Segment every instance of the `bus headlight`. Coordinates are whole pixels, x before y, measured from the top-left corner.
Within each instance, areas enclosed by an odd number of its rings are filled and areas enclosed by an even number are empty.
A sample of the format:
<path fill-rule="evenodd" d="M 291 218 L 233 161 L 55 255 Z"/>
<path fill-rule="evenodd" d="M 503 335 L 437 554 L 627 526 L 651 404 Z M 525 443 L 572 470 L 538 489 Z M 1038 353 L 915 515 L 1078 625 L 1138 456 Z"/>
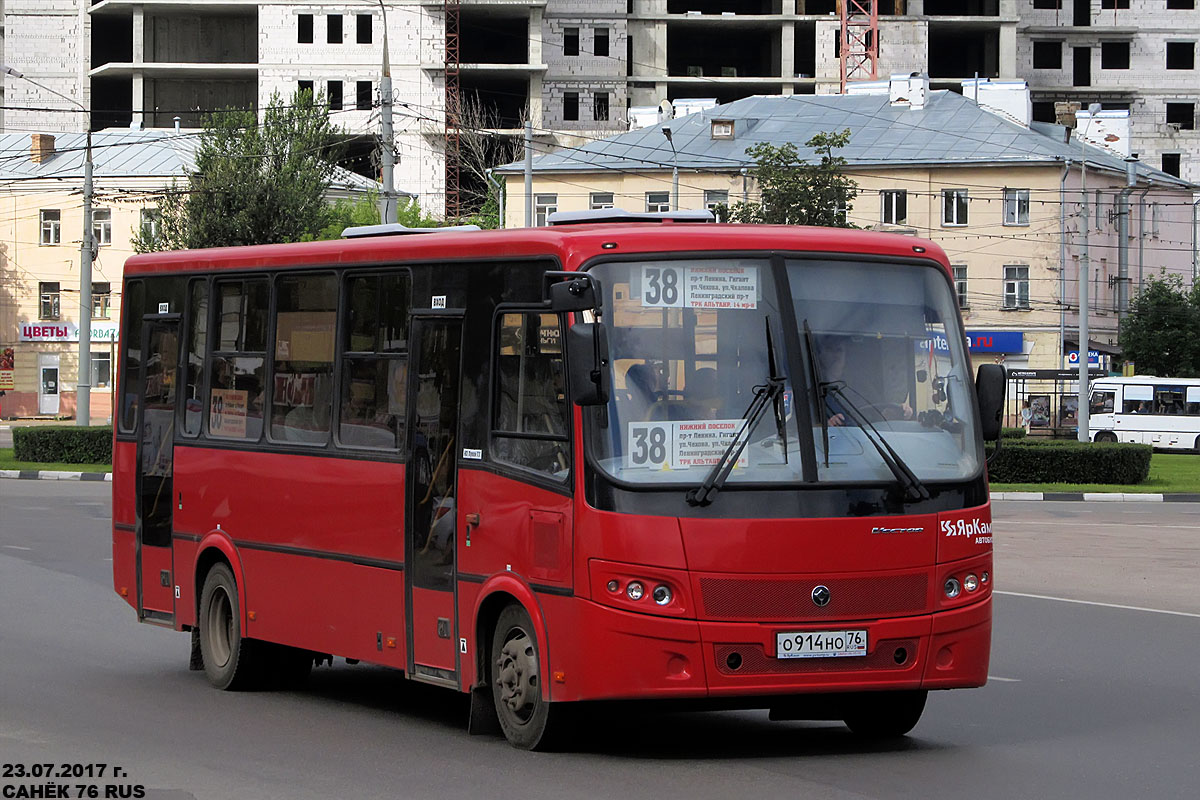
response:
<path fill-rule="evenodd" d="M 968 593 L 975 592 L 979 586 L 977 576 L 973 574 L 968 574 L 964 579 L 963 586 Z"/>
<path fill-rule="evenodd" d="M 636 601 L 641 599 L 644 595 L 644 585 L 639 581 L 632 581 L 627 585 L 626 592 L 627 596 L 632 600 Z"/>
<path fill-rule="evenodd" d="M 654 601 L 657 605 L 664 606 L 669 605 L 673 598 L 673 594 L 668 586 L 660 584 L 654 588 L 652 595 Z"/>
<path fill-rule="evenodd" d="M 958 579 L 954 577 L 949 577 L 944 584 L 944 591 L 947 598 L 954 599 L 961 593 L 961 585 Z"/>

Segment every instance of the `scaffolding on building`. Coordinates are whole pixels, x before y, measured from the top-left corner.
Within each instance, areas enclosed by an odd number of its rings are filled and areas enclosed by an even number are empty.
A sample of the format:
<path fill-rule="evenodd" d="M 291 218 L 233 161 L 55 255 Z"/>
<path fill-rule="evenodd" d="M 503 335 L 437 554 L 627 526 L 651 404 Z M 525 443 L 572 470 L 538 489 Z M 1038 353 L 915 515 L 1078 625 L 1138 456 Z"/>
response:
<path fill-rule="evenodd" d="M 461 211 L 460 182 L 460 134 L 461 112 L 460 59 L 460 3 L 456 0 L 444 0 L 445 40 L 445 121 L 444 144 L 445 170 L 445 218 L 449 220 L 459 218 Z"/>
<path fill-rule="evenodd" d="M 841 90 L 844 94 L 849 82 L 875 80 L 878 76 L 878 9 L 876 0 L 841 0 L 839 4 L 841 24 L 840 31 L 840 68 Z"/>

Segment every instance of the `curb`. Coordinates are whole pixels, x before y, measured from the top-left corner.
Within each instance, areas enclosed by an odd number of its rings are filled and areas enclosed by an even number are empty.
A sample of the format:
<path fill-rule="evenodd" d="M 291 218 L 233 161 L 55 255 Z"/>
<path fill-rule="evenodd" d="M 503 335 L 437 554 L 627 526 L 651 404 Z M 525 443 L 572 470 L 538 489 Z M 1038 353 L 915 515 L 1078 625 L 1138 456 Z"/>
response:
<path fill-rule="evenodd" d="M 39 471 L 17 470 L 0 470 L 0 478 L 28 479 L 41 480 L 65 480 L 101 482 L 112 482 L 112 473 L 101 473 L 66 471 Z"/>
<path fill-rule="evenodd" d="M 1110 493 L 1032 492 L 993 492 L 990 496 L 991 500 L 1048 501 L 1084 501 L 1107 502 L 1200 502 L 1200 493 L 1126 493 L 1114 492 Z"/>

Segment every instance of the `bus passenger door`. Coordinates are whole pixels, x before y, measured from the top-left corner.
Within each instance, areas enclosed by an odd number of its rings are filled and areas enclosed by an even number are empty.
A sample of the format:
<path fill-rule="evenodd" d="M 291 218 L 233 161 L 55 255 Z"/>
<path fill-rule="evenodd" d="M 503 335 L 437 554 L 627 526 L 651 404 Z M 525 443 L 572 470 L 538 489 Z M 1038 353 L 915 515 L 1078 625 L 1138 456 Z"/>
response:
<path fill-rule="evenodd" d="M 407 647 L 409 676 L 456 686 L 458 670 L 457 625 L 456 618 L 457 460 L 462 337 L 462 319 L 414 315 L 410 348 L 408 416 L 409 460 L 406 472 L 406 529 Z"/>
<path fill-rule="evenodd" d="M 173 513 L 175 496 L 173 489 L 173 448 L 179 349 L 179 320 L 177 315 L 164 316 L 152 315 L 144 319 L 141 348 L 144 353 L 137 433 L 138 451 L 136 522 L 137 605 L 139 618 L 171 622 L 174 616 L 174 588 L 172 554 Z"/>

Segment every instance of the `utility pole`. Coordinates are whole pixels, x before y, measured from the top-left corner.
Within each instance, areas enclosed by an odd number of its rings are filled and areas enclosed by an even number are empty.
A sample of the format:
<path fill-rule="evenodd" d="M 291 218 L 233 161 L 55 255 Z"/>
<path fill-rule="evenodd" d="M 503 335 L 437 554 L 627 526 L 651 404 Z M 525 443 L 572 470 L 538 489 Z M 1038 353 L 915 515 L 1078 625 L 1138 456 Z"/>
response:
<path fill-rule="evenodd" d="M 533 227 L 534 219 L 533 174 L 533 128 L 531 119 L 527 119 L 525 124 L 524 147 L 524 177 L 525 199 L 525 227 Z"/>
<path fill-rule="evenodd" d="M 93 179 L 92 143 L 90 112 L 82 104 L 70 97 L 35 81 L 12 67 L 4 65 L 0 72 L 28 82 L 75 105 L 85 116 L 86 142 L 83 183 L 83 231 L 81 247 L 80 282 L 78 373 L 76 384 L 76 426 L 90 426 L 90 383 L 91 360 L 90 356 L 92 311 L 92 270 L 94 253 L 92 223 Z"/>
<path fill-rule="evenodd" d="M 392 100 L 393 94 L 391 78 L 386 11 L 383 0 L 378 0 L 381 11 L 382 35 L 382 74 L 379 88 L 380 94 L 381 126 L 381 174 L 383 187 L 379 201 L 380 221 L 384 224 L 395 223 L 397 219 L 397 211 L 394 193 L 394 141 Z"/>
<path fill-rule="evenodd" d="M 1088 109 L 1088 121 L 1083 131 L 1079 133 L 1081 156 L 1082 232 L 1079 285 L 1079 339 L 1078 350 L 1079 362 L 1077 428 L 1077 439 L 1081 442 L 1090 442 L 1089 425 L 1089 338 L 1088 325 L 1090 310 L 1088 294 L 1090 279 L 1089 244 L 1088 239 L 1090 219 L 1090 212 L 1086 182 L 1086 143 L 1085 136 L 1094 115 L 1100 111 L 1101 107 L 1099 103 L 1091 103 Z"/>
<path fill-rule="evenodd" d="M 677 152 L 674 144 L 672 131 L 670 127 L 664 126 L 661 131 L 671 147 L 673 156 L 672 163 L 672 197 L 671 201 L 672 211 L 679 211 L 679 180 Z"/>
<path fill-rule="evenodd" d="M 1125 158 L 1127 185 L 1118 195 L 1118 273 L 1116 310 L 1121 321 L 1128 315 L 1129 300 L 1129 247 L 1130 215 L 1131 211 L 1130 196 L 1136 185 L 1136 169 L 1137 159 L 1132 157 Z"/>

